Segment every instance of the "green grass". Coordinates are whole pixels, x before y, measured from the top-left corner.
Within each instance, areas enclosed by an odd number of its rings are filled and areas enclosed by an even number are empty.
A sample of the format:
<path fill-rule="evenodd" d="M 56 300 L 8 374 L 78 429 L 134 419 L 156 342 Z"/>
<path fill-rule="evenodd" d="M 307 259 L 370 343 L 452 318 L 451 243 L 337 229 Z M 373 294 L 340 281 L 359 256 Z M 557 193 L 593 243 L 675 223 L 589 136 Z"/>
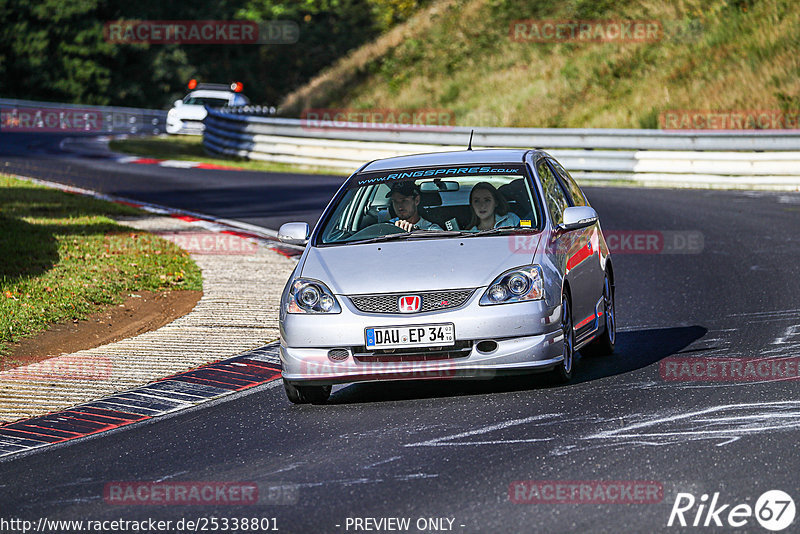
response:
<path fill-rule="evenodd" d="M 0 314 L 0 365 L 9 351 L 10 343 L 42 331 L 50 325 L 70 320 L 83 319 L 103 306 L 122 302 L 129 292 L 143 290 L 202 290 L 201 271 L 186 252 L 165 239 L 116 223 L 112 217 L 143 215 L 141 211 L 125 206 L 46 188 L 0 174 Z"/>
<path fill-rule="evenodd" d="M 133 138 L 112 140 L 109 145 L 112 150 L 123 153 L 157 159 L 167 159 L 187 161 L 194 161 L 241 168 L 256 171 L 287 173 L 336 174 L 344 174 L 341 170 L 329 169 L 317 167 L 266 162 L 236 158 L 229 159 L 210 156 L 204 151 L 201 136 L 187 136 L 164 136 L 144 138 Z"/>
<path fill-rule="evenodd" d="M 338 108 L 447 109 L 455 115 L 458 126 L 657 128 L 660 113 L 671 110 L 778 110 L 789 112 L 800 110 L 800 7 L 795 0 L 684 0 L 676 3 L 657 0 L 566 0 L 556 3 L 543 0 L 437 0 L 406 22 L 356 50 L 285 98 L 280 111 L 291 116 L 309 108 Z M 663 24 L 663 38 L 651 43 L 547 43 L 515 42 L 508 36 L 512 21 L 521 19 L 556 20 L 654 20 Z"/>

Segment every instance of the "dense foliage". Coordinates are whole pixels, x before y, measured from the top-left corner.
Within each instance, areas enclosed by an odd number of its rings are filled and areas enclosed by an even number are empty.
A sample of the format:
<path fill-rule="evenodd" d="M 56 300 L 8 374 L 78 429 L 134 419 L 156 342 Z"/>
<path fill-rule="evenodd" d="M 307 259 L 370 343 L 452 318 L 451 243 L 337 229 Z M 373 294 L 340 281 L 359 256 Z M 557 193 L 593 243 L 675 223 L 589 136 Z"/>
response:
<path fill-rule="evenodd" d="M 88 0 L 0 0 L 0 97 L 65 102 L 163 108 L 176 98 L 183 97 L 186 82 L 193 77 L 203 81 L 222 83 L 238 80 L 244 83 L 246 93 L 254 103 L 272 104 L 338 58 L 413 13 L 421 2 L 417 0 L 198 0 L 191 2 Z M 196 45 L 116 44 L 106 41 L 103 31 L 104 24 L 120 20 L 248 20 L 259 22 L 290 19 L 300 26 L 299 42 L 291 45 Z"/>

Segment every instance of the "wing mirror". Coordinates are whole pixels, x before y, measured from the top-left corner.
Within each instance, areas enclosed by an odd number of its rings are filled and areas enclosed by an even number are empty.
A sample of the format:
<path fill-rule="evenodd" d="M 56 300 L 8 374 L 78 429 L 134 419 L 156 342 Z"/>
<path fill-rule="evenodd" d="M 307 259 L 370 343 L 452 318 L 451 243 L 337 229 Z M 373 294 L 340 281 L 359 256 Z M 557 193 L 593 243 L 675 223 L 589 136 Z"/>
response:
<path fill-rule="evenodd" d="M 282 225 L 278 232 L 278 239 L 284 243 L 298 245 L 305 245 L 308 241 L 310 234 L 310 228 L 308 224 L 304 222 L 290 222 Z"/>
<path fill-rule="evenodd" d="M 595 210 L 588 206 L 572 206 L 565 209 L 563 213 L 563 222 L 557 227 L 564 231 L 569 231 L 588 227 L 593 225 L 598 221 L 598 216 Z"/>
<path fill-rule="evenodd" d="M 179 107 L 183 105 L 183 100 L 179 99 L 179 100 L 174 101 L 173 107 Z"/>

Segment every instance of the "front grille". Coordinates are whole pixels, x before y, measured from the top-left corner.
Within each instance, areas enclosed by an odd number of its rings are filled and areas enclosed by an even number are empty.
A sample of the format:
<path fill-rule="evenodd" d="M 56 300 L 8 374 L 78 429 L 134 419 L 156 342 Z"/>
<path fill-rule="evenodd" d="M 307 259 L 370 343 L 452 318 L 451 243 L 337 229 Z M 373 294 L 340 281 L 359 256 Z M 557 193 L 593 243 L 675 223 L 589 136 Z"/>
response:
<path fill-rule="evenodd" d="M 416 292 L 370 295 L 361 295 L 349 296 L 350 300 L 359 311 L 367 313 L 390 313 L 395 314 L 399 313 L 398 300 L 401 296 L 416 295 L 421 297 L 420 311 L 414 313 L 420 313 L 455 308 L 464 304 L 473 293 L 474 289 L 455 290 Z"/>
<path fill-rule="evenodd" d="M 373 351 L 369 351 L 364 347 L 353 347 L 353 356 L 355 360 L 362 363 L 381 362 L 402 362 L 443 360 L 466 357 L 470 355 L 472 348 L 472 341 L 457 341 L 452 347 L 440 348 L 435 347 L 419 348 L 411 348 L 381 349 Z"/>

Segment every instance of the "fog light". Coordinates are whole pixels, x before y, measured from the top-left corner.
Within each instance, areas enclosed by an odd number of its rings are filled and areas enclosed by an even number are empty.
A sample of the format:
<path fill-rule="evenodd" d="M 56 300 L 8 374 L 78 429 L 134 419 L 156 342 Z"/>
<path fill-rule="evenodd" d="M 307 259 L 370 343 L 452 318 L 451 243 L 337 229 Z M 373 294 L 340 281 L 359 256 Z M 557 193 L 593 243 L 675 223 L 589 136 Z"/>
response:
<path fill-rule="evenodd" d="M 342 361 L 346 360 L 349 356 L 349 351 L 346 349 L 332 349 L 328 351 L 328 358 L 332 361 Z"/>

